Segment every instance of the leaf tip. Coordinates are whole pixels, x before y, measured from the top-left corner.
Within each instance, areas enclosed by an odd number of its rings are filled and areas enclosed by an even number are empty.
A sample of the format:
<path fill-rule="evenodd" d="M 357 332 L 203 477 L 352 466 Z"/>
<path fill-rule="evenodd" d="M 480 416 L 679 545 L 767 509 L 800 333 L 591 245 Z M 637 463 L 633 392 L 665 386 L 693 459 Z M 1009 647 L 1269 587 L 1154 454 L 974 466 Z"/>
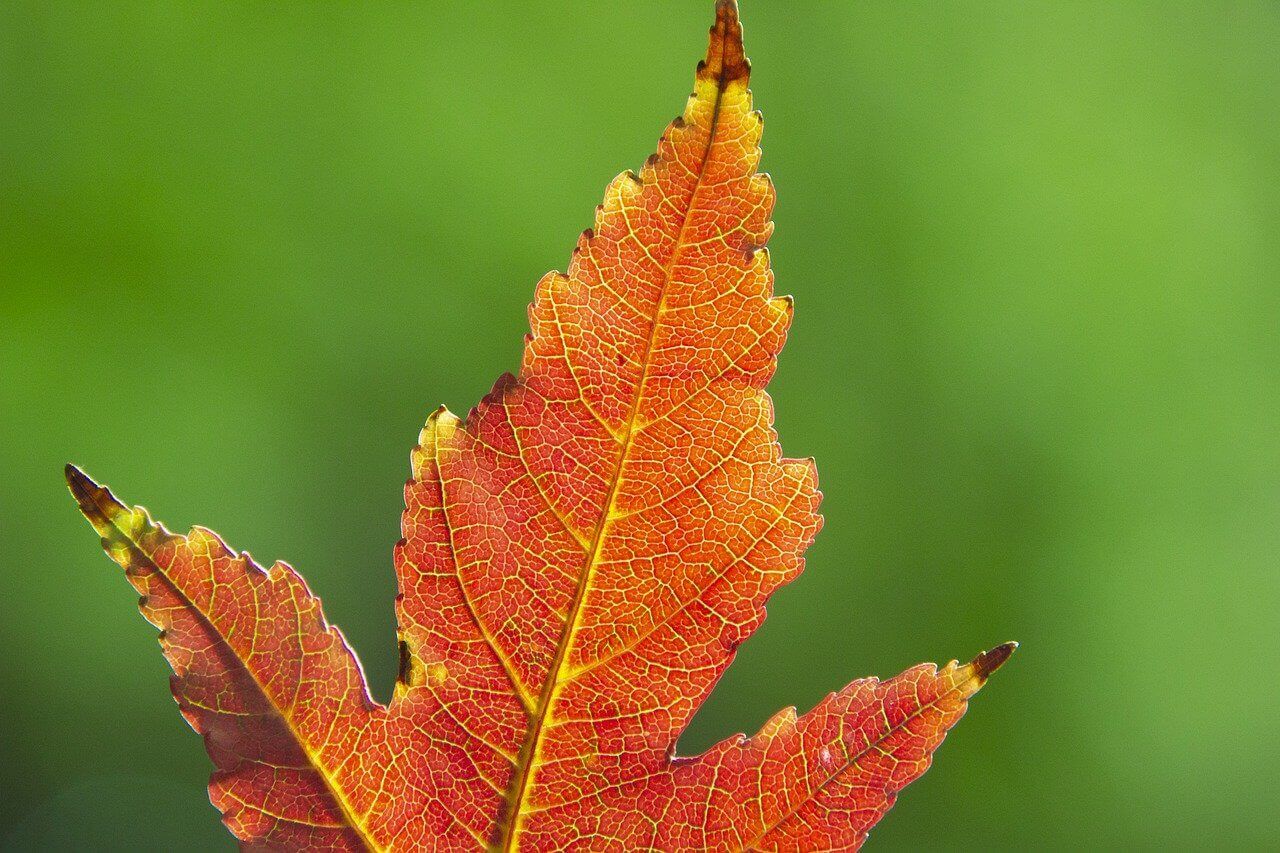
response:
<path fill-rule="evenodd" d="M 64 474 L 69 489 L 76 501 L 81 512 L 105 540 L 113 535 L 113 529 L 129 511 L 111 492 L 108 488 L 97 483 L 74 464 L 68 463 L 64 468 Z"/>
<path fill-rule="evenodd" d="M 750 63 L 744 53 L 742 33 L 737 0 L 716 0 L 716 23 L 711 27 L 707 57 L 699 66 L 699 75 L 718 81 L 719 86 L 723 88 L 736 81 L 747 81 L 750 73 Z"/>
<path fill-rule="evenodd" d="M 1017 642 L 1010 641 L 995 647 L 978 655 L 970 664 L 974 674 L 979 680 L 984 681 L 1005 663 L 1019 646 Z"/>
<path fill-rule="evenodd" d="M 88 479 L 82 470 L 73 463 L 69 462 L 64 465 L 64 475 L 70 487 L 74 490 L 77 483 Z"/>
<path fill-rule="evenodd" d="M 79 467 L 72 463 L 67 463 L 64 468 L 64 474 L 69 490 L 79 505 L 81 510 L 90 520 L 103 514 L 97 499 L 105 492 L 109 500 L 111 494 L 85 474 Z"/>

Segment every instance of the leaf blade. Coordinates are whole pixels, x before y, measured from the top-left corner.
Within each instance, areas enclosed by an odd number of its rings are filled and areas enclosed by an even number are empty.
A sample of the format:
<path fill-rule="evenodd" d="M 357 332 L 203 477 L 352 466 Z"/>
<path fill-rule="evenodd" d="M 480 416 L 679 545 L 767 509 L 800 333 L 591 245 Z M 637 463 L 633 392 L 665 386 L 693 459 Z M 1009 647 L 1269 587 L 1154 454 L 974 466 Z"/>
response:
<path fill-rule="evenodd" d="M 66 466 L 67 483 L 82 512 L 103 538 L 104 549 L 122 568 L 140 594 L 141 613 L 161 631 L 161 646 L 174 671 L 171 688 L 185 719 L 203 739 L 217 770 L 210 782 L 210 798 L 231 831 L 241 840 L 318 849 L 377 850 L 335 770 L 352 744 L 333 743 L 319 731 L 348 736 L 361 730 L 378 707 L 368 695 L 362 672 L 340 633 L 326 624 L 318 602 L 295 572 L 279 562 L 266 572 L 246 555 L 234 555 L 216 534 L 198 527 L 187 536 L 173 535 L 138 507 L 129 508 L 73 465 Z M 320 684 L 308 684 L 301 674 L 309 669 L 327 676 Z M 291 679 L 289 668 L 296 664 L 299 677 Z M 293 635 L 299 642 L 279 642 Z"/>
<path fill-rule="evenodd" d="M 143 614 L 168 627 L 172 615 L 208 617 L 206 644 L 169 642 L 177 698 L 218 765 L 210 792 L 232 830 L 248 845 L 386 849 L 545 849 L 580 843 L 666 848 L 858 847 L 902 787 L 923 772 L 940 740 L 1011 647 L 997 647 L 964 667 L 914 667 L 891 681 L 857 680 L 799 719 L 788 709 L 752 738 L 732 738 L 695 759 L 675 756 L 676 740 L 748 637 L 762 624 L 767 598 L 802 571 L 804 552 L 822 524 L 814 461 L 783 458 L 766 389 L 792 319 L 792 299 L 774 295 L 768 250 L 775 190 L 758 169 L 762 120 L 753 108 L 736 2 L 720 0 L 694 92 L 640 172 L 617 176 L 563 273 L 548 273 L 536 288 L 520 373 L 504 376 L 464 420 L 442 407 L 428 418 L 414 450 L 395 558 L 401 674 L 386 708 L 370 701 L 359 665 L 300 578 L 283 563 L 266 572 L 201 528 L 177 538 L 75 471 L 67 474 L 80 505 L 140 590 L 173 587 L 174 603 Z M 251 710 L 211 705 L 188 672 L 194 660 L 210 683 Z M 272 647 L 297 643 L 272 663 L 255 657 L 260 633 Z M 252 734 L 210 738 L 248 716 L 263 721 Z M 264 745 L 295 749 L 276 761 L 249 751 Z"/>
<path fill-rule="evenodd" d="M 758 606 L 774 588 L 799 573 L 801 553 L 819 526 L 813 464 L 781 459 L 771 426 L 772 406 L 764 392 L 791 317 L 791 300 L 773 297 L 765 243 L 771 231 L 772 185 L 756 172 L 760 119 L 751 107 L 736 4 L 720 3 L 692 97 L 639 175 L 625 173 L 610 183 L 592 229 L 578 242 L 567 273 L 544 276 L 530 310 L 532 327 L 519 377 L 506 377 L 464 421 L 441 411 L 430 420 L 414 460 L 414 479 L 406 490 L 405 543 L 398 557 L 403 591 L 453 563 L 457 588 L 402 596 L 401 618 L 411 653 L 461 678 L 456 697 L 443 699 L 471 729 L 483 730 L 493 710 L 476 708 L 466 700 L 472 692 L 500 692 L 503 673 L 522 701 L 503 710 L 507 724 L 487 730 L 485 740 L 517 758 L 506 772 L 508 805 L 498 846 L 513 846 L 527 801 L 539 805 L 540 791 L 560 785 L 555 774 L 572 760 L 599 761 L 607 746 L 593 747 L 605 709 L 589 709 L 581 726 L 562 723 L 595 688 L 573 689 L 578 676 L 634 680 L 618 666 L 649 666 L 642 653 L 680 638 L 703 660 L 612 718 L 647 718 L 614 737 L 646 740 L 644 764 L 660 767 L 693 711 L 761 617 Z M 732 530 L 724 545 L 683 550 L 656 561 L 632 554 L 628 536 L 659 556 L 664 549 L 653 517 L 670 511 L 672 495 L 687 502 L 688 531 L 721 525 Z M 724 495 L 752 478 L 740 505 L 713 512 L 701 506 L 709 489 Z M 711 441 L 716 425 L 733 436 L 719 454 Z M 488 803 L 490 793 L 476 785 L 475 803 Z M 438 620 L 441 611 L 458 615 L 447 627 Z M 682 467 L 672 475 L 661 470 L 675 459 Z"/>

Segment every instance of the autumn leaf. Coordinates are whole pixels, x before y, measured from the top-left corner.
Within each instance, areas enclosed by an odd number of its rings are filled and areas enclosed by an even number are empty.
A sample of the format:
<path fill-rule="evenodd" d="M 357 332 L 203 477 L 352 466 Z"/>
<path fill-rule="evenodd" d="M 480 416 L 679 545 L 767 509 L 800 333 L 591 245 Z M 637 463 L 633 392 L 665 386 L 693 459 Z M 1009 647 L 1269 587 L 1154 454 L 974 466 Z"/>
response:
<path fill-rule="evenodd" d="M 504 377 L 464 420 L 441 408 L 430 416 L 414 451 L 396 560 L 401 672 L 390 703 L 372 701 L 359 664 L 299 575 L 282 563 L 265 570 L 202 527 L 178 537 L 68 465 L 70 488 L 113 559 L 123 566 L 174 670 L 172 693 L 214 761 L 210 798 L 245 847 L 284 849 L 854 849 L 903 788 L 926 770 L 933 752 L 973 695 L 1015 647 L 1002 645 L 963 665 L 919 665 L 888 681 L 856 680 L 802 716 L 782 710 L 753 737 L 734 736 L 695 758 L 676 755 L 676 741 L 744 641 L 760 626 L 768 596 L 801 573 L 803 553 L 821 525 L 814 463 L 780 457 L 766 388 L 792 316 L 792 300 L 774 296 L 768 253 L 774 187 L 757 169 L 762 119 L 752 108 L 736 3 L 721 0 L 692 96 L 639 174 L 626 172 L 609 184 L 593 228 L 581 235 L 566 274 L 550 273 L 537 285 L 520 375 Z"/>

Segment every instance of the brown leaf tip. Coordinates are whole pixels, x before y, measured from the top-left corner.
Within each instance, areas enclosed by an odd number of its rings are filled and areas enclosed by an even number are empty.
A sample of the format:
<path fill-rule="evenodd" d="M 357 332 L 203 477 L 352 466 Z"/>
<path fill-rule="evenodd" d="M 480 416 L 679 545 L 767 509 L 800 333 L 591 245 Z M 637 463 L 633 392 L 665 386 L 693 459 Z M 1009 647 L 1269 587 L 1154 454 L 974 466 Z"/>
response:
<path fill-rule="evenodd" d="M 716 7 L 716 23 L 711 27 L 707 56 L 699 66 L 699 75 L 716 80 L 722 88 L 735 81 L 749 79 L 750 64 L 745 56 L 737 0 L 718 0 Z"/>
<path fill-rule="evenodd" d="M 971 663 L 975 675 L 980 679 L 985 680 L 1005 663 L 1018 647 L 1018 642 L 1008 642 L 979 654 Z"/>
<path fill-rule="evenodd" d="M 105 490 L 90 478 L 80 469 L 72 463 L 67 463 L 64 469 L 64 474 L 69 488 L 84 514 L 91 520 L 95 517 L 102 517 L 103 514 L 98 502 Z M 106 493 L 109 500 L 110 495 Z"/>
<path fill-rule="evenodd" d="M 97 483 L 73 464 L 67 464 L 63 470 L 70 490 L 81 512 L 103 537 L 108 537 L 119 516 L 129 512 L 128 508 L 118 501 L 108 488 Z"/>
<path fill-rule="evenodd" d="M 64 468 L 64 474 L 69 486 L 73 491 L 83 487 L 86 482 L 91 482 L 81 469 L 73 463 L 67 463 Z"/>

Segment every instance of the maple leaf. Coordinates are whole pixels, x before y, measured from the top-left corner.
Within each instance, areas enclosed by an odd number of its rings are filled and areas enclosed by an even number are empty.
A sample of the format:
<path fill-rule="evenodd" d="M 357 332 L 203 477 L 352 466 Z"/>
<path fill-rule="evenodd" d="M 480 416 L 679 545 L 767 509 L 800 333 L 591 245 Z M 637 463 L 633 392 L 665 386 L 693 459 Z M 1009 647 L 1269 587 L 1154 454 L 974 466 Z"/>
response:
<path fill-rule="evenodd" d="M 520 375 L 504 377 L 464 421 L 442 408 L 430 416 L 414 453 L 396 558 L 401 669 L 392 700 L 385 707 L 371 700 L 359 664 L 299 575 L 279 562 L 266 571 L 203 528 L 178 537 L 68 465 L 67 478 L 81 509 L 140 594 L 144 616 L 159 628 L 177 702 L 214 761 L 209 797 L 245 847 L 308 849 L 857 849 L 903 787 L 924 772 L 934 749 L 1015 644 L 1000 645 L 965 665 L 917 666 L 888 681 L 856 680 L 802 716 L 784 709 L 752 737 L 734 736 L 695 758 L 675 755 L 676 740 L 745 640 L 762 622 L 767 597 L 802 571 L 802 554 L 821 526 L 814 463 L 781 458 L 765 388 L 792 317 L 791 299 L 774 296 L 766 244 L 775 191 L 757 167 L 762 119 L 752 108 L 736 3 L 720 0 L 706 58 L 698 67 L 694 93 L 642 170 L 615 178 L 564 274 L 549 273 L 537 286 Z"/>

